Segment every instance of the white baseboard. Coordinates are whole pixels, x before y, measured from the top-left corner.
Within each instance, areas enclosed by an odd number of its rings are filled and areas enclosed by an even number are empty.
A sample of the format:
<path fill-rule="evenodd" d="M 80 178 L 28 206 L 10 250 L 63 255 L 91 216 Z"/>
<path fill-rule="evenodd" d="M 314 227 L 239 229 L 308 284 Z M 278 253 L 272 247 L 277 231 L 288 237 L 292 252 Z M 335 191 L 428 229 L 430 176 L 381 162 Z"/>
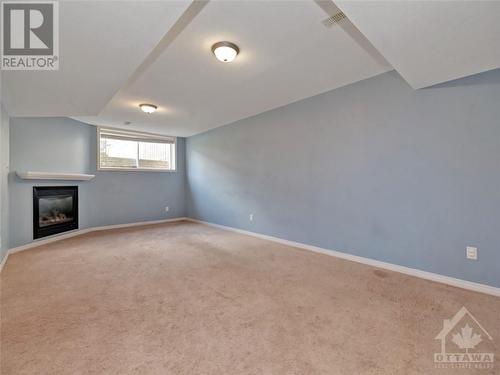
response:
<path fill-rule="evenodd" d="M 416 269 L 363 257 L 349 254 L 344 252 L 326 249 L 315 246 L 274 237 L 253 232 L 191 218 L 187 218 L 186 220 L 218 228 L 267 240 L 282 244 L 339 258 L 364 264 L 428 280 L 445 284 L 464 289 L 500 297 L 500 288 L 451 277 Z"/>
<path fill-rule="evenodd" d="M 70 231 L 61 234 L 55 235 L 34 241 L 28 244 L 12 248 L 8 250 L 0 265 L 0 273 L 7 261 L 7 258 L 12 254 L 30 249 L 43 245 L 51 243 L 92 232 L 123 228 L 156 224 L 157 224 L 187 220 L 186 216 L 177 218 L 159 220 L 130 223 L 119 224 L 88 228 Z"/>
<path fill-rule="evenodd" d="M 290 246 L 331 256 L 397 272 L 416 277 L 453 286 L 464 289 L 500 297 L 500 288 L 442 275 L 425 271 L 354 255 L 338 251 L 325 249 L 315 246 L 249 231 L 226 226 L 186 217 L 180 217 L 178 218 L 111 225 L 98 227 L 93 227 L 69 232 L 35 241 L 31 243 L 17 247 L 9 249 L 6 255 L 0 264 L 0 273 L 6 263 L 9 255 L 50 243 L 92 232 L 106 230 L 173 222 L 186 220 L 218 228 L 263 239 Z"/>
<path fill-rule="evenodd" d="M 9 255 L 9 252 L 8 249 L 5 255 L 0 263 L 0 274 L 3 269 Z"/>

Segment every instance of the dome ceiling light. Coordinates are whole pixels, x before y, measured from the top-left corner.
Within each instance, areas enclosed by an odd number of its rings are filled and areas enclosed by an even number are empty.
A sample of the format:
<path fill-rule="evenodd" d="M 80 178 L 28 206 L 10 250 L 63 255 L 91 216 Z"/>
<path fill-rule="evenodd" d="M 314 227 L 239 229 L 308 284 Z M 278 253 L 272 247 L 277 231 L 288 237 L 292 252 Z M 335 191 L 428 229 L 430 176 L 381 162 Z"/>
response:
<path fill-rule="evenodd" d="M 152 104 L 140 104 L 139 106 L 144 113 L 150 114 L 156 111 L 157 110 L 157 106 Z"/>
<path fill-rule="evenodd" d="M 220 61 L 226 63 L 233 61 L 239 53 L 239 47 L 233 43 L 225 41 L 220 42 L 216 43 L 212 46 L 212 51 L 216 58 Z"/>

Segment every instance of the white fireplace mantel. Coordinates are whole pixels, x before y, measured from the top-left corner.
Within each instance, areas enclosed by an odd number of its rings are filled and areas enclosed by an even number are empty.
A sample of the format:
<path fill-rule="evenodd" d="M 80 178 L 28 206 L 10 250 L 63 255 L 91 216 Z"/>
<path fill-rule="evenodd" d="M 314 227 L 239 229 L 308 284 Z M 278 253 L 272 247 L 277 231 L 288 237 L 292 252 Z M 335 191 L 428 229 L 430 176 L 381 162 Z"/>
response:
<path fill-rule="evenodd" d="M 96 175 L 88 174 L 62 173 L 48 172 L 24 171 L 24 172 L 18 171 L 16 173 L 18 177 L 22 179 L 37 180 L 67 180 L 76 181 L 74 180 L 83 181 L 87 181 L 93 179 Z"/>

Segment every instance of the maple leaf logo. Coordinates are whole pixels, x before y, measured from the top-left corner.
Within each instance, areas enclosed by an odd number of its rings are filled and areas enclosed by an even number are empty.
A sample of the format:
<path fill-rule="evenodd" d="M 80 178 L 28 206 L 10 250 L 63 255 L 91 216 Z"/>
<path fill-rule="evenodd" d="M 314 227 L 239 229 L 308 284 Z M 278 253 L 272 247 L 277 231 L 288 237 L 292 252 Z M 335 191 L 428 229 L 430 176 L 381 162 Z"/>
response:
<path fill-rule="evenodd" d="M 467 323 L 461 330 L 461 334 L 458 333 L 453 335 L 452 340 L 454 343 L 462 349 L 465 349 L 468 354 L 468 350 L 473 348 L 480 343 L 482 339 L 480 334 L 472 333 L 472 329 Z"/>

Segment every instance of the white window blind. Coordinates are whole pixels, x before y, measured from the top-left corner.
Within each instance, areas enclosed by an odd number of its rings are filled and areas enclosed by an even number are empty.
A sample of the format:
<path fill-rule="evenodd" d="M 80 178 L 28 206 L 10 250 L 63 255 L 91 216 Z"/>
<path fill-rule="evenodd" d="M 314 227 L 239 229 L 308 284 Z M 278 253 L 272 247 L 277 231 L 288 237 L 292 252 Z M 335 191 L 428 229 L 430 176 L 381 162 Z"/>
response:
<path fill-rule="evenodd" d="M 115 129 L 103 128 L 98 129 L 99 146 L 100 144 L 98 165 L 99 169 L 124 170 L 149 170 L 170 171 L 175 170 L 175 155 L 176 137 L 170 137 Z"/>

